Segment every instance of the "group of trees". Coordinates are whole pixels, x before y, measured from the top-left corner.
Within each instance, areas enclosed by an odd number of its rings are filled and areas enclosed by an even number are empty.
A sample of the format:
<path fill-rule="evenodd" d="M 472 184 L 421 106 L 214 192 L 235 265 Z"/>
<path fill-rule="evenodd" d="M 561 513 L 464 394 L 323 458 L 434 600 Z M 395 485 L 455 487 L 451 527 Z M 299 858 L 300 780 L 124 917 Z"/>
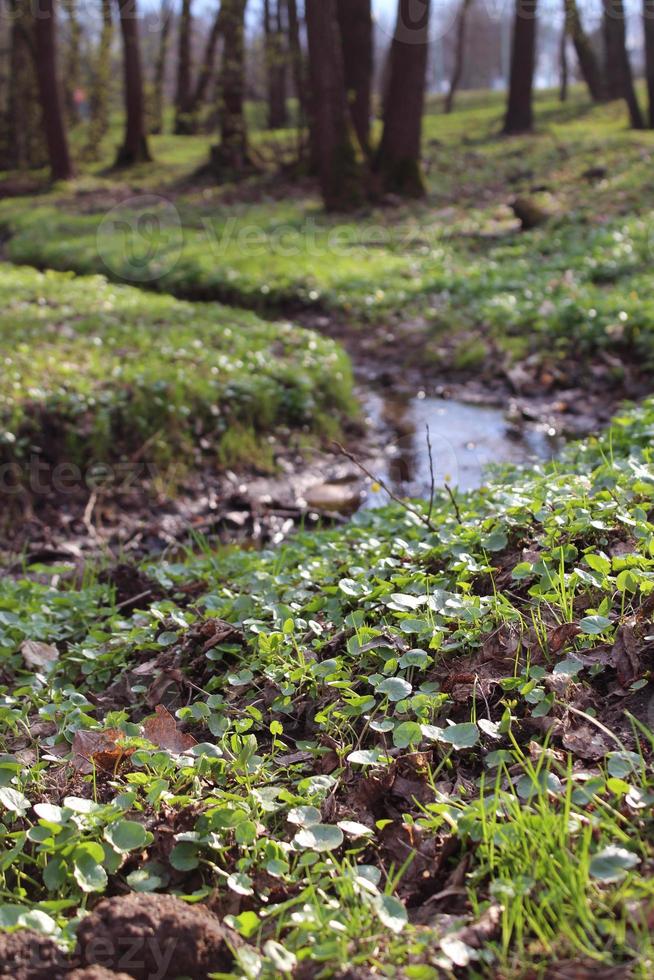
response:
<path fill-rule="evenodd" d="M 389 48 L 381 51 L 369 0 L 284 0 L 250 0 L 217 0 L 208 18 L 199 19 L 192 0 L 161 0 L 155 42 L 144 46 L 137 0 L 95 0 L 99 25 L 84 50 L 88 93 L 86 152 L 93 155 L 108 129 L 114 49 L 120 34 L 122 52 L 124 132 L 114 163 L 123 166 L 150 161 L 148 135 L 163 132 L 165 106 L 170 95 L 174 111 L 173 130 L 178 135 L 196 134 L 208 118 L 220 137 L 209 162 L 218 177 L 246 172 L 257 163 L 249 144 L 245 108 L 248 91 L 248 50 L 258 45 L 270 129 L 288 126 L 289 95 L 295 95 L 299 130 L 310 136 L 297 142 L 304 165 L 318 176 L 327 208 L 348 208 L 371 196 L 389 193 L 418 197 L 423 191 L 421 168 L 421 129 L 428 78 L 431 0 L 397 0 L 395 28 Z M 83 29 L 76 0 L 0 0 L 8 10 L 10 65 L 5 99 L 3 169 L 41 165 L 47 156 L 54 179 L 69 179 L 75 172 L 68 139 L 70 129 L 80 123 L 77 96 L 80 87 Z M 646 125 L 635 91 L 627 47 L 623 0 L 603 0 L 603 53 L 585 31 L 577 0 L 563 0 L 564 18 L 561 52 L 564 93 L 567 76 L 566 46 L 574 47 L 579 72 L 593 101 L 625 99 L 633 127 Z M 533 93 L 537 48 L 538 0 L 516 0 L 504 133 L 528 132 L 533 126 Z M 464 71 L 467 29 L 476 0 L 461 0 L 451 34 L 450 82 L 443 109 L 450 112 Z M 650 125 L 654 125 L 654 0 L 643 0 Z M 377 140 L 371 125 L 377 90 L 381 89 L 381 126 Z M 171 52 L 174 56 L 174 93 L 167 90 Z M 254 29 L 252 16 L 258 17 L 259 32 Z"/>

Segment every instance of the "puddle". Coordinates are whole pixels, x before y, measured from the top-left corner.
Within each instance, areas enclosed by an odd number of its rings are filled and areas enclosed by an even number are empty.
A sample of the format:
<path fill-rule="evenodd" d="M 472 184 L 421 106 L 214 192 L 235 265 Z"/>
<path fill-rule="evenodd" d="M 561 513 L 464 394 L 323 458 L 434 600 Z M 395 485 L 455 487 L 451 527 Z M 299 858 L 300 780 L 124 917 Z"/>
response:
<path fill-rule="evenodd" d="M 562 439 L 548 432 L 546 426 L 533 424 L 514 427 L 508 422 L 504 411 L 499 408 L 421 396 L 411 399 L 385 398 L 373 393 L 365 403 L 372 424 L 387 434 L 387 440 L 376 471 L 398 495 L 409 497 L 429 497 L 431 482 L 427 427 L 429 431 L 435 486 L 442 488 L 445 483 L 462 491 L 472 490 L 485 484 L 489 465 L 505 463 L 527 464 L 552 458 L 562 446 Z M 381 506 L 389 500 L 386 492 L 369 490 L 363 507 Z"/>

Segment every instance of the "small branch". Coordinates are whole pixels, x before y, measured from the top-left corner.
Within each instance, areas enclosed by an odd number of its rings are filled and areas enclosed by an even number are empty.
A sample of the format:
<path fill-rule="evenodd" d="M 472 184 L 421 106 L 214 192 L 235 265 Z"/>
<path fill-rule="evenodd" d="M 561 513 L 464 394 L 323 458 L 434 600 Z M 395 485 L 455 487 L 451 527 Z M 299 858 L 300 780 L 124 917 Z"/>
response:
<path fill-rule="evenodd" d="M 445 483 L 444 486 L 447 493 L 453 506 L 455 513 L 457 521 L 461 526 L 463 524 L 460 510 L 454 494 L 449 484 Z"/>
<path fill-rule="evenodd" d="M 386 484 L 384 480 L 374 474 L 358 459 L 349 451 L 339 443 L 335 442 L 334 444 L 340 453 L 348 459 L 371 480 L 379 485 L 390 497 L 393 500 L 414 516 L 430 530 L 437 534 L 438 529 L 429 516 L 422 513 L 400 497 Z"/>

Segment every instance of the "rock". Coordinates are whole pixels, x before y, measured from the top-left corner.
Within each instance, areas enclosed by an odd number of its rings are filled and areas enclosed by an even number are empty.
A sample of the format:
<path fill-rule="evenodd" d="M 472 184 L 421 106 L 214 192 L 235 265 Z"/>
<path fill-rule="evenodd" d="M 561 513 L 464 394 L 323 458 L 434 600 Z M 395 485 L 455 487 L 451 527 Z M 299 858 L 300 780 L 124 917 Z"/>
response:
<path fill-rule="evenodd" d="M 306 490 L 304 494 L 304 498 L 309 508 L 318 510 L 349 514 L 357 510 L 361 503 L 361 488 L 359 482 L 333 482 L 316 484 Z"/>
<path fill-rule="evenodd" d="M 66 959 L 64 953 L 53 940 L 33 930 L 23 929 L 10 933 L 0 933 L 0 977 L 15 980 L 62 980 L 66 973 Z"/>
<path fill-rule="evenodd" d="M 545 224 L 552 216 L 552 210 L 546 206 L 544 202 L 534 197 L 520 196 L 515 198 L 511 205 L 513 211 L 516 217 L 521 223 L 522 230 L 530 230 Z"/>
<path fill-rule="evenodd" d="M 595 166 L 589 168 L 582 173 L 582 177 L 590 182 L 604 179 L 608 174 L 607 168 L 603 166 Z"/>
<path fill-rule="evenodd" d="M 233 958 L 226 942 L 226 931 L 217 918 L 203 906 L 190 906 L 170 895 L 132 893 L 128 895 L 101 900 L 91 914 L 81 921 L 77 934 L 77 958 L 85 966 L 100 965 L 113 970 L 126 972 L 136 980 L 174 980 L 182 975 L 196 980 L 205 980 L 209 973 L 231 971 Z"/>

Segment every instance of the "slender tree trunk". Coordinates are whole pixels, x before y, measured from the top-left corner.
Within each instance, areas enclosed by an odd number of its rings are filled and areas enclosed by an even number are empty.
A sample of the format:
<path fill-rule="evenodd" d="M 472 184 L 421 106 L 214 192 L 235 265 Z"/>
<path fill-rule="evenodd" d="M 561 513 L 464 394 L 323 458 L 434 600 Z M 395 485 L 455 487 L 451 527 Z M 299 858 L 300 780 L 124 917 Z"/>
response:
<path fill-rule="evenodd" d="M 271 0 L 264 0 L 264 34 L 266 69 L 268 93 L 268 128 L 273 129 L 284 128 L 287 124 L 286 84 L 287 62 L 281 0 L 276 0 L 276 8 L 274 13 L 271 9 Z"/>
<path fill-rule="evenodd" d="M 559 101 L 563 103 L 567 101 L 568 97 L 568 92 L 569 74 L 567 44 L 568 40 L 568 34 L 566 26 L 564 22 L 559 41 Z"/>
<path fill-rule="evenodd" d="M 626 29 L 623 0 L 604 0 L 604 15 L 603 20 L 606 51 L 606 72 L 609 96 L 613 98 L 623 98 L 627 105 L 632 129 L 644 129 L 644 122 L 634 87 L 632 71 L 626 44 Z"/>
<path fill-rule="evenodd" d="M 371 4 L 371 0 L 337 0 L 337 12 L 342 44 L 345 84 L 351 119 L 359 142 L 365 153 L 369 155 L 370 145 L 370 127 L 374 50 L 373 22 Z"/>
<path fill-rule="evenodd" d="M 425 189 L 421 169 L 422 120 L 424 108 L 429 47 L 430 0 L 399 0 L 396 28 L 389 55 L 388 82 L 385 102 L 382 139 L 374 161 L 375 172 L 380 175 L 382 190 L 409 196 L 423 196 Z"/>
<path fill-rule="evenodd" d="M 461 81 L 464 66 L 467 19 L 473 0 L 461 0 L 456 27 L 455 57 L 453 69 L 448 92 L 445 100 L 444 109 L 446 114 L 452 113 L 455 96 Z"/>
<path fill-rule="evenodd" d="M 82 30 L 79 17 L 77 0 L 64 0 L 62 6 L 66 13 L 68 28 L 68 36 L 64 61 L 64 88 L 66 115 L 68 125 L 73 128 L 79 121 L 79 108 L 75 97 L 80 87 L 81 75 L 81 44 Z"/>
<path fill-rule="evenodd" d="M 188 135 L 193 128 L 189 118 L 190 112 L 191 88 L 191 62 L 192 0 L 182 0 L 182 6 L 179 27 L 177 82 L 175 105 L 176 109 L 174 132 L 178 135 Z"/>
<path fill-rule="evenodd" d="M 304 160 L 306 150 L 304 134 L 308 116 L 307 107 L 307 89 L 305 63 L 301 44 L 299 20 L 297 6 L 297 0 L 286 0 L 288 25 L 288 40 L 293 80 L 298 106 L 298 119 L 297 123 L 298 143 L 298 160 Z M 315 174 L 318 170 L 317 158 L 312 163 L 311 169 Z"/>
<path fill-rule="evenodd" d="M 587 86 L 593 102 L 600 102 L 604 100 L 603 82 L 599 63 L 595 51 L 584 30 L 576 0 L 564 0 L 564 6 L 567 36 L 572 40 L 582 77 Z"/>
<path fill-rule="evenodd" d="M 51 171 L 53 180 L 69 180 L 75 175 L 69 151 L 65 126 L 62 99 L 58 81 L 57 66 L 55 10 L 53 0 L 42 0 L 35 14 L 34 32 L 37 75 L 43 116 L 43 123 L 48 149 Z"/>
<path fill-rule="evenodd" d="M 649 128 L 654 129 L 654 0 L 643 0 L 643 11 L 645 46 L 645 66 L 648 96 L 648 120 Z"/>
<path fill-rule="evenodd" d="M 244 107 L 245 71 L 245 16 L 246 0 L 222 0 L 222 16 L 224 47 L 219 82 L 219 110 L 221 142 L 212 149 L 211 158 L 212 167 L 218 175 L 236 176 L 247 169 L 250 163 Z"/>
<path fill-rule="evenodd" d="M 41 109 L 36 70 L 34 40 L 34 26 L 30 0 L 8 0 L 10 23 L 9 49 L 10 53 L 6 112 L 3 119 L 3 145 L 0 166 L 4 169 L 23 169 L 42 166 L 48 161 L 48 153 L 43 138 Z"/>
<path fill-rule="evenodd" d="M 123 47 L 124 75 L 124 93 L 126 117 L 126 125 L 123 143 L 118 152 L 115 165 L 119 167 L 132 165 L 141 162 L 149 162 L 151 158 L 146 137 L 143 86 L 139 41 L 137 0 L 118 0 Z"/>
<path fill-rule="evenodd" d="M 329 210 L 347 210 L 360 204 L 363 196 L 362 176 L 349 126 L 349 116 L 346 98 L 341 44 L 338 29 L 335 0 L 306 0 L 306 12 L 312 104 L 312 119 L 313 141 L 319 165 L 319 175 L 324 205 Z"/>
<path fill-rule="evenodd" d="M 508 102 L 503 131 L 507 134 L 530 132 L 533 127 L 533 87 L 536 52 L 536 20 L 537 0 L 516 0 L 512 47 Z"/>
<path fill-rule="evenodd" d="M 192 113 L 195 118 L 207 99 L 210 83 L 214 70 L 217 46 L 222 30 L 222 9 L 220 6 L 215 15 L 207 40 L 192 102 Z"/>
<path fill-rule="evenodd" d="M 173 10 L 171 0 L 164 0 L 160 9 L 160 27 L 159 44 L 154 68 L 153 89 L 152 120 L 150 131 L 153 135 L 161 134 L 164 129 L 164 95 L 166 68 L 168 58 L 173 16 Z"/>
<path fill-rule="evenodd" d="M 90 120 L 87 145 L 85 152 L 86 158 L 97 158 L 100 143 L 109 129 L 109 91 L 111 75 L 111 50 L 113 35 L 112 0 L 100 0 L 102 19 L 102 28 L 95 63 L 90 98 Z"/>

